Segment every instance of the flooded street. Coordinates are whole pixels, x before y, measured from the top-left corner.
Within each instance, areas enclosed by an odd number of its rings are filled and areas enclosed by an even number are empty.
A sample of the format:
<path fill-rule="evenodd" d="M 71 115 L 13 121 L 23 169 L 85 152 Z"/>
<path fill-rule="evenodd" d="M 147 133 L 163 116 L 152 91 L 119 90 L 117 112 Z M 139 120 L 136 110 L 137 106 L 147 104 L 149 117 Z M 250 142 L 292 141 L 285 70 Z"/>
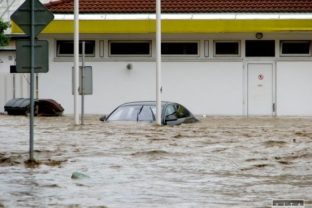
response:
<path fill-rule="evenodd" d="M 67 116 L 55 118 L 36 118 L 35 137 L 35 158 L 39 163 L 31 166 L 24 163 L 28 158 L 29 141 L 28 118 L 0 115 L 0 207 L 63 207 L 152 208 L 173 207 L 185 208 L 194 207 L 271 207 L 273 199 L 303 199 L 308 204 L 312 204 L 312 118 L 255 118 L 233 117 L 203 117 L 199 123 L 160 127 L 149 124 L 123 124 L 101 123 L 96 116 L 88 117 L 84 126 L 74 126 L 72 117 Z M 84 173 L 87 177 L 79 180 L 70 178 L 74 172 Z"/>

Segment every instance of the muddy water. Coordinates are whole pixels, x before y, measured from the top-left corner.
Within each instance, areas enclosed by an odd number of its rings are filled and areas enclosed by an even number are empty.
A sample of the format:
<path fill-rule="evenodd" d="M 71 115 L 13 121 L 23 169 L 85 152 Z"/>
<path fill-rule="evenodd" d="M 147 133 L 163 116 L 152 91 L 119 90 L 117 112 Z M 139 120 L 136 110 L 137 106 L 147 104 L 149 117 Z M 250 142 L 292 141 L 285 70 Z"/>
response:
<path fill-rule="evenodd" d="M 271 207 L 272 199 L 304 199 L 308 204 L 312 199 L 312 118 L 256 118 L 222 117 L 201 119 L 200 123 L 169 127 L 159 127 L 149 124 L 105 124 L 98 121 L 98 117 L 88 117 L 83 127 L 74 127 L 72 117 L 48 118 L 36 118 L 35 137 L 35 152 L 36 164 L 25 164 L 28 157 L 28 117 L 13 117 L 0 115 L 0 207 L 77 207 L 142 208 L 154 207 Z M 89 176 L 83 179 L 77 180 L 70 178 L 75 171 Z"/>

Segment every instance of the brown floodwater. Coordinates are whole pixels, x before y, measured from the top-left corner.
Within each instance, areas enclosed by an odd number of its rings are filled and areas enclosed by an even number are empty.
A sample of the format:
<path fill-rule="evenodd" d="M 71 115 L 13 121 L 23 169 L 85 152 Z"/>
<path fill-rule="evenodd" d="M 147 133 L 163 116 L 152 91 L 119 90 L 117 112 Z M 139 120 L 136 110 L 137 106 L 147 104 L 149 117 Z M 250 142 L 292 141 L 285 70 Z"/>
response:
<path fill-rule="evenodd" d="M 175 207 L 179 208 L 200 207 L 271 207 L 273 199 L 304 199 L 308 205 L 312 200 L 312 118 L 278 118 L 208 117 L 200 119 L 200 123 L 158 127 L 152 124 L 136 123 L 104 123 L 99 121 L 97 116 L 90 116 L 86 118 L 84 126 L 74 126 L 72 116 L 35 118 L 35 163 L 27 163 L 29 143 L 28 117 L 0 115 L 0 207 L 65 207 L 150 208 Z M 71 178 L 75 172 L 87 175 L 81 179 Z"/>

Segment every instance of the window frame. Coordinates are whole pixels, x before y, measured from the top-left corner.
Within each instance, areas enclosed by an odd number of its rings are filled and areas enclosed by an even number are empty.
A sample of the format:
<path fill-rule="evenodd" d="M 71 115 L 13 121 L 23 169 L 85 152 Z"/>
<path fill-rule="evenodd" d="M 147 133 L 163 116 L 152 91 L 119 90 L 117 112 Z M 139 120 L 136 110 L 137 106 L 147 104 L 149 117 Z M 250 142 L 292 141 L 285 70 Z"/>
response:
<path fill-rule="evenodd" d="M 214 40 L 213 43 L 213 56 L 216 57 L 241 57 L 241 41 L 239 40 Z M 216 52 L 217 46 L 216 48 L 217 43 L 238 43 L 238 54 L 217 54 Z"/>
<path fill-rule="evenodd" d="M 68 39 L 58 39 L 60 40 L 55 40 L 56 51 L 55 49 L 56 54 L 55 54 L 57 58 L 68 57 L 74 57 L 74 40 Z M 60 54 L 60 50 L 59 43 L 62 42 L 66 42 L 64 41 L 68 42 L 72 42 L 73 44 L 73 53 L 71 54 Z M 97 42 L 96 40 L 92 40 L 88 39 L 89 40 L 79 40 L 79 45 L 81 42 L 81 45 L 83 41 L 89 41 L 94 43 L 93 48 L 93 53 L 91 54 L 85 54 L 85 57 L 95 57 L 96 55 L 96 46 Z M 80 58 L 82 55 L 83 54 L 79 54 Z"/>
<path fill-rule="evenodd" d="M 166 57 L 200 57 L 200 46 L 201 48 L 200 41 L 198 40 L 189 40 L 185 41 L 175 40 L 164 40 L 160 43 L 162 44 L 163 43 L 196 43 L 197 45 L 197 54 L 161 54 L 161 56 Z"/>
<path fill-rule="evenodd" d="M 279 46 L 280 52 L 280 56 L 283 57 L 308 57 L 312 56 L 312 41 L 310 40 L 280 40 L 280 48 Z M 303 54 L 287 54 L 283 53 L 283 43 L 305 43 L 303 42 L 308 42 L 309 44 L 309 53 Z"/>
<path fill-rule="evenodd" d="M 152 41 L 150 40 L 108 40 L 108 57 L 152 57 Z M 147 54 L 111 54 L 111 43 L 148 43 L 149 45 L 149 53 Z"/>

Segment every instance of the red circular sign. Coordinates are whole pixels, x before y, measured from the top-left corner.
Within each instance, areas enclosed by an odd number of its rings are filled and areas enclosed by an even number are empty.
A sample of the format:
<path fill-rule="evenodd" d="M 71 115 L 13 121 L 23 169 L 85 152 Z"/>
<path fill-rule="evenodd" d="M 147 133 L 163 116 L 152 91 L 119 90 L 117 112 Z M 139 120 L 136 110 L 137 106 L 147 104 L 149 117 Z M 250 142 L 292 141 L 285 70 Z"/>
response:
<path fill-rule="evenodd" d="M 264 78 L 263 74 L 259 74 L 258 77 L 259 80 L 263 80 Z"/>

